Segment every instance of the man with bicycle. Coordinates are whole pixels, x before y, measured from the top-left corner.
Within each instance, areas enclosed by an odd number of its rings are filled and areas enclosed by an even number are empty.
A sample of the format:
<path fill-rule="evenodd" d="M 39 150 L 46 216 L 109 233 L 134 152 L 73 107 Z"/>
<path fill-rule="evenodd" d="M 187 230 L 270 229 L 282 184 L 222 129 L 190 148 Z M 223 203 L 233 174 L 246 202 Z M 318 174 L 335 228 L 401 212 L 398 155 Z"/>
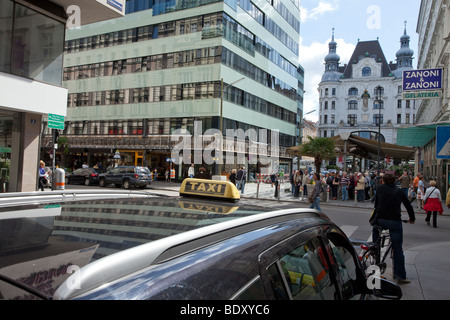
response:
<path fill-rule="evenodd" d="M 384 174 L 383 179 L 383 184 L 378 187 L 375 198 L 375 207 L 378 213 L 377 218 L 376 225 L 389 230 L 392 243 L 393 255 L 394 253 L 393 263 L 394 279 L 401 284 L 411 282 L 406 276 L 404 252 L 402 248 L 403 238 L 403 231 L 401 215 L 401 204 L 403 204 L 407 210 L 409 217 L 408 223 L 414 223 L 415 219 L 415 214 L 412 206 L 404 192 L 395 185 L 396 179 L 393 174 Z M 376 242 L 379 236 L 379 231 L 374 226 L 372 234 L 373 241 Z"/>

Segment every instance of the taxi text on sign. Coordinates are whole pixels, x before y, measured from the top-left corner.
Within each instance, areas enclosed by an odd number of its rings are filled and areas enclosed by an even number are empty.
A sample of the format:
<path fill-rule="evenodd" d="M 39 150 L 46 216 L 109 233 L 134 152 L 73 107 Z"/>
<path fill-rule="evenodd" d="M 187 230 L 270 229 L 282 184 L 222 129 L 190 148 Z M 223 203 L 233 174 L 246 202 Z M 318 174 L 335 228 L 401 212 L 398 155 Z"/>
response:
<path fill-rule="evenodd" d="M 180 188 L 180 195 L 185 196 L 194 196 L 205 197 L 218 198 L 236 201 L 240 199 L 239 193 L 235 185 L 228 181 L 220 181 L 201 179 L 194 179 L 188 178 L 184 179 Z"/>

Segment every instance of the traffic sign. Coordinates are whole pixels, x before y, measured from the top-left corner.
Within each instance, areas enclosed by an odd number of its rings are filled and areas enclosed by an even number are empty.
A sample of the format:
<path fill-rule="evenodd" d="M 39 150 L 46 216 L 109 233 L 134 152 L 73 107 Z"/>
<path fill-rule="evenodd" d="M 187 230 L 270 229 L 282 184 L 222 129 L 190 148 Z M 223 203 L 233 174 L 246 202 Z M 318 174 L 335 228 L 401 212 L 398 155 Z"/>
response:
<path fill-rule="evenodd" d="M 64 130 L 64 116 L 59 115 L 55 114 L 48 114 L 48 127 L 53 129 L 57 129 Z"/>
<path fill-rule="evenodd" d="M 450 159 L 450 126 L 437 126 L 436 129 L 436 158 L 439 159 Z"/>

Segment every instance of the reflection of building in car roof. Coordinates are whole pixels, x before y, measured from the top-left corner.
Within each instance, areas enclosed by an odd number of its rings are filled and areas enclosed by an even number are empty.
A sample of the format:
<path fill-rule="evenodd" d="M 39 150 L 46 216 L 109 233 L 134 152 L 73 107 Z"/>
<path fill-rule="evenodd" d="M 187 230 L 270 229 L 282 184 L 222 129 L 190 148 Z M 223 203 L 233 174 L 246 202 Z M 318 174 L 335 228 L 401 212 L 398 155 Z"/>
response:
<path fill-rule="evenodd" d="M 352 246 L 344 234 L 324 214 L 308 209 L 293 209 L 271 212 L 268 208 L 216 201 L 156 196 L 142 191 L 122 191 L 97 193 L 56 191 L 40 193 L 40 197 L 30 195 L 13 195 L 8 199 L 0 198 L 3 209 L 0 213 L 0 228 L 2 236 L 0 240 L 0 297 L 7 299 L 51 298 L 56 299 L 192 299 L 359 299 L 375 293 L 366 286 L 366 277 Z M 386 286 L 393 290 L 389 297 L 401 297 L 401 291 L 396 285 L 380 280 Z"/>

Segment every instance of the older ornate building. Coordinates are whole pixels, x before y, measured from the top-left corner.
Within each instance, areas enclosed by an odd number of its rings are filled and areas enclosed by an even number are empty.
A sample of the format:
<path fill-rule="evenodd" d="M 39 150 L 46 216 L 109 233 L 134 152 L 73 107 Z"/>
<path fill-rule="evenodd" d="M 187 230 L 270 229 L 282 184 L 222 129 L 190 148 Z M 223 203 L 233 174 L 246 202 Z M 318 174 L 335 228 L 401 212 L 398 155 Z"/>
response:
<path fill-rule="evenodd" d="M 381 132 L 381 140 L 390 143 L 396 143 L 397 129 L 403 126 L 413 124 L 415 120 L 416 109 L 414 101 L 402 100 L 402 74 L 404 70 L 412 69 L 412 63 L 414 51 L 409 48 L 410 39 L 405 29 L 404 34 L 400 37 L 401 46 L 396 55 L 396 63 L 388 62 L 378 40 L 358 42 L 350 60 L 347 64 L 341 66 L 333 31 L 332 39 L 329 45 L 329 53 L 325 58 L 325 70 L 318 89 L 320 93 L 320 105 L 319 136 L 324 137 L 332 137 L 344 132 L 354 134 L 365 138 L 378 140 L 378 132 Z"/>

